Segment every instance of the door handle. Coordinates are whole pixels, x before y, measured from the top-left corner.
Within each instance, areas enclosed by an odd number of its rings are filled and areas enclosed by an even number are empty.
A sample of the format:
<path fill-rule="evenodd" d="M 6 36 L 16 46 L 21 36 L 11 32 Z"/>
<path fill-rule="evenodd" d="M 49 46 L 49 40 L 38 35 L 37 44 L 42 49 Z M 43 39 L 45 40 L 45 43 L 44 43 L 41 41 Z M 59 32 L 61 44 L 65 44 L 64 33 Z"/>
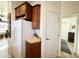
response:
<path fill-rule="evenodd" d="M 48 38 L 46 38 L 46 40 L 51 40 Z"/>
<path fill-rule="evenodd" d="M 57 36 L 59 37 L 59 33 Z"/>

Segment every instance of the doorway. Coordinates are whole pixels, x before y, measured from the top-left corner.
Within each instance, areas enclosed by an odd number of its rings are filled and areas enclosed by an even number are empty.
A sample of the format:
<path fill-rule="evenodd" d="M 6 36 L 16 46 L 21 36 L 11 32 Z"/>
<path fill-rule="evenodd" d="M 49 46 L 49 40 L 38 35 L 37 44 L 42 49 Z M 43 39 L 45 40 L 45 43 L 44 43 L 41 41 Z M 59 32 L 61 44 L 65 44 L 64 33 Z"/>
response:
<path fill-rule="evenodd" d="M 75 48 L 75 44 L 76 46 L 75 42 L 76 44 L 77 32 L 77 20 L 78 20 L 77 16 L 70 16 L 72 17 L 67 17 L 61 18 L 61 52 L 63 52 L 69 54 L 73 54 L 75 50 L 74 51 Z"/>

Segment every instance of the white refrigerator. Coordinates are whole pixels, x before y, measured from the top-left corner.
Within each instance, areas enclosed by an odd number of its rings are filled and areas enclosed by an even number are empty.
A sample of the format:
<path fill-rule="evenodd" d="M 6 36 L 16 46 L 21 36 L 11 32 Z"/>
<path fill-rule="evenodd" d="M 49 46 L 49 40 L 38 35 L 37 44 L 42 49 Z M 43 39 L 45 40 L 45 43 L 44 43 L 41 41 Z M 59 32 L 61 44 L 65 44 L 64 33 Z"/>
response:
<path fill-rule="evenodd" d="M 11 39 L 9 41 L 9 52 L 13 57 L 20 58 L 24 58 L 26 55 L 26 43 L 25 45 L 26 40 L 33 36 L 33 35 L 35 32 L 32 28 L 32 22 L 27 21 L 23 20 L 15 20 L 17 21 L 13 21 L 11 24 Z"/>

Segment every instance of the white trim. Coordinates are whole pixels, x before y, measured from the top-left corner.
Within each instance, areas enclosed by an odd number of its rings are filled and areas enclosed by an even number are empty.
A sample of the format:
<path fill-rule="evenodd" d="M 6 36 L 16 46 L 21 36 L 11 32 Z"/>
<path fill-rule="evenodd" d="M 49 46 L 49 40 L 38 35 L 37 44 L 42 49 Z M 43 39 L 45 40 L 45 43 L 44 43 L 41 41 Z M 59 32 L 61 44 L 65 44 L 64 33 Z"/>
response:
<path fill-rule="evenodd" d="M 72 15 L 63 16 L 59 16 L 62 18 L 71 17 L 75 16 L 79 16 L 79 14 L 70 14 Z"/>
<path fill-rule="evenodd" d="M 45 14 L 46 10 L 45 8 L 44 5 L 45 7 L 44 2 L 42 2 L 41 5 L 41 14 L 40 19 L 41 17 L 40 24 L 41 22 L 40 26 L 40 30 L 41 34 L 40 32 L 41 38 L 41 42 L 42 40 L 41 45 L 41 58 L 45 58 L 45 24 L 46 14 L 45 16 L 46 12 Z"/>
<path fill-rule="evenodd" d="M 77 28 L 77 35 L 76 46 L 76 52 L 78 55 L 79 51 L 78 52 L 79 48 L 78 50 L 78 45 L 79 41 L 78 43 L 79 37 L 78 36 L 79 32 L 78 34 L 79 30 L 78 28 L 79 26 L 79 17 L 78 15 L 78 19 Z"/>

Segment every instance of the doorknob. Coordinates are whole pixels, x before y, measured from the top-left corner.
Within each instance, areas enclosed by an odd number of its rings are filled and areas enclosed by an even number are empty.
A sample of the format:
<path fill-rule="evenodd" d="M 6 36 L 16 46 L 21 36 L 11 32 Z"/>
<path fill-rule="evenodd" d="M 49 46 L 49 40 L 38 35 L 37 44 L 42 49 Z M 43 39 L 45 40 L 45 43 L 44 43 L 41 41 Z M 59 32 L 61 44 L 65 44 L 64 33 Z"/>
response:
<path fill-rule="evenodd" d="M 56 35 L 59 36 L 59 35 L 60 34 Z"/>
<path fill-rule="evenodd" d="M 48 38 L 46 38 L 46 40 L 51 40 Z"/>

